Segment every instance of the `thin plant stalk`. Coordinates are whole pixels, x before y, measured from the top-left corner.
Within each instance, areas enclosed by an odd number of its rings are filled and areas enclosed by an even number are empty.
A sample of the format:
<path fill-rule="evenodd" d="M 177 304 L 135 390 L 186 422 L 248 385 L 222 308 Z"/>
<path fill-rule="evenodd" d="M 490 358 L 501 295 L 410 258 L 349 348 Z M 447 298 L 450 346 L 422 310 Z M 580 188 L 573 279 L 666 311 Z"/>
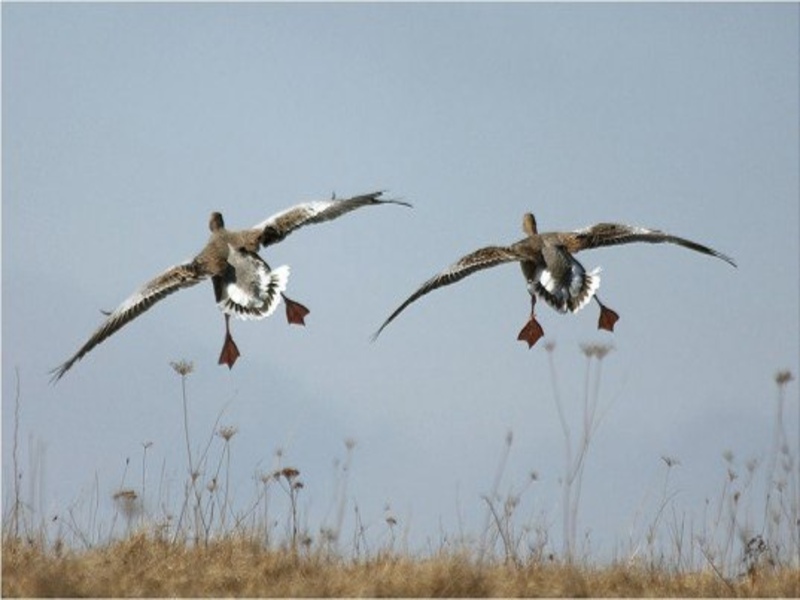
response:
<path fill-rule="evenodd" d="M 14 426 L 12 454 L 14 485 L 14 505 L 12 514 L 13 532 L 14 539 L 19 539 L 20 511 L 21 513 L 20 476 L 18 462 L 18 448 L 20 413 L 20 387 L 19 368 L 15 367 L 16 382 L 15 399 Z"/>
<path fill-rule="evenodd" d="M 587 358 L 584 382 L 583 415 L 583 426 L 581 438 L 578 442 L 574 457 L 570 429 L 566 417 L 558 385 L 558 380 L 553 355 L 555 346 L 552 342 L 544 346 L 548 353 L 548 360 L 555 401 L 564 440 L 564 471 L 562 481 L 562 529 L 564 554 L 567 561 L 572 563 L 577 537 L 577 525 L 585 462 L 593 435 L 597 430 L 601 417 L 596 416 L 599 397 L 601 369 L 600 364 L 607 353 L 611 350 L 610 346 L 595 344 L 582 345 L 582 350 Z M 598 365 L 593 388 L 590 390 L 592 358 L 596 358 Z"/>
<path fill-rule="evenodd" d="M 504 449 L 500 459 L 493 483 L 491 492 L 489 496 L 485 498 L 489 505 L 486 516 L 481 539 L 480 556 L 480 561 L 482 562 L 488 550 L 486 540 L 490 527 L 490 523 L 494 513 L 493 502 L 498 494 L 500 484 L 503 476 L 510 452 L 510 450 L 513 440 L 513 433 L 509 430 L 506 435 Z"/>
<path fill-rule="evenodd" d="M 562 481 L 562 522 L 563 552 L 567 560 L 571 560 L 572 552 L 570 541 L 570 515 L 571 481 L 568 475 L 572 462 L 572 454 L 571 433 L 565 417 L 558 384 L 558 380 L 553 355 L 555 344 L 551 342 L 545 345 L 548 355 L 548 361 L 553 389 L 553 395 L 556 406 L 564 440 L 564 473 Z"/>

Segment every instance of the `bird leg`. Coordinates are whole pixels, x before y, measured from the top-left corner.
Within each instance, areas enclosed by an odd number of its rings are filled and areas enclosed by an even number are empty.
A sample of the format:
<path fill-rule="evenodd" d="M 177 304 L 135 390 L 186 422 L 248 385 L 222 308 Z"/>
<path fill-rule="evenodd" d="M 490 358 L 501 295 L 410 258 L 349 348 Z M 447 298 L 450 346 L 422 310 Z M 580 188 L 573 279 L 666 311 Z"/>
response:
<path fill-rule="evenodd" d="M 239 351 L 230 333 L 229 326 L 229 321 L 230 315 L 224 314 L 225 318 L 226 334 L 224 344 L 219 358 L 218 365 L 226 364 L 231 369 L 240 355 Z"/>
<path fill-rule="evenodd" d="M 544 336 L 544 332 L 541 326 L 536 319 L 534 310 L 536 302 L 536 296 L 532 294 L 531 297 L 531 313 L 528 321 L 519 333 L 517 338 L 518 340 L 527 342 L 529 348 L 531 348 L 540 338 Z"/>
<path fill-rule="evenodd" d="M 603 304 L 595 294 L 594 298 L 600 307 L 600 313 L 598 323 L 598 329 L 604 329 L 608 331 L 613 331 L 615 323 L 619 320 L 619 315 L 614 311 Z"/>
<path fill-rule="evenodd" d="M 286 306 L 286 314 L 288 323 L 292 324 L 305 325 L 304 318 L 310 311 L 305 306 L 290 299 L 281 292 L 281 295 L 285 302 Z"/>

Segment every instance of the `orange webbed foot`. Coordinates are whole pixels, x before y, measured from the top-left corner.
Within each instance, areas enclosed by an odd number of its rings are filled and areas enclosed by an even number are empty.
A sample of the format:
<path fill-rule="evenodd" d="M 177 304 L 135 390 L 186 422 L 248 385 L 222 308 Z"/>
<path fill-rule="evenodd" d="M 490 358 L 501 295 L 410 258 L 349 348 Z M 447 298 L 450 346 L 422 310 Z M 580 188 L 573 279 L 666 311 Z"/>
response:
<path fill-rule="evenodd" d="M 283 294 L 281 294 L 286 304 L 286 314 L 288 323 L 300 325 L 305 325 L 304 318 L 311 311 L 303 305 L 290 299 Z"/>
<path fill-rule="evenodd" d="M 533 315 L 532 314 L 529 320 L 519 333 L 517 338 L 518 340 L 527 342 L 529 348 L 533 347 L 540 338 L 544 336 L 544 331 Z"/>
<path fill-rule="evenodd" d="M 218 364 L 222 365 L 225 364 L 231 369 L 240 355 L 238 348 L 229 332 L 226 332 L 226 337 L 219 359 Z"/>
<path fill-rule="evenodd" d="M 619 316 L 616 312 L 602 304 L 600 304 L 600 313 L 598 323 L 598 329 L 602 329 L 613 332 L 615 323 L 619 320 Z"/>

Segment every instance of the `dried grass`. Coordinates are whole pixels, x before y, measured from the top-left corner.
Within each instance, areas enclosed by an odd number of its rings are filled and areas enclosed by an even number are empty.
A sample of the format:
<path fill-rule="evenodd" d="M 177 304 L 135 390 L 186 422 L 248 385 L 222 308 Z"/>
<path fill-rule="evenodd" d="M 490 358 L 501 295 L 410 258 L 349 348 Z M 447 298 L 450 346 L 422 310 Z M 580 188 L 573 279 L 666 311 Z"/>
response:
<path fill-rule="evenodd" d="M 287 550 L 269 550 L 243 537 L 233 537 L 201 546 L 173 543 L 136 534 L 123 541 L 88 551 L 46 552 L 33 544 L 8 540 L 3 543 L 2 594 L 7 597 L 35 596 L 152 597 L 182 596 L 207 597 L 229 596 L 244 597 L 370 597 L 393 596 L 416 597 L 666 597 L 797 597 L 800 593 L 800 571 L 786 569 L 754 574 L 735 583 L 727 583 L 712 572 L 674 574 L 666 570 L 618 565 L 599 568 L 552 563 L 534 563 L 518 566 L 508 563 L 483 564 L 466 554 L 450 553 L 427 558 L 387 555 L 360 562 L 316 555 L 302 556 Z"/>
<path fill-rule="evenodd" d="M 662 456 L 666 470 L 654 517 L 641 540 L 632 535 L 627 558 L 606 566 L 594 564 L 590 555 L 577 556 L 576 527 L 586 455 L 604 410 L 598 410 L 600 363 L 609 348 L 595 345 L 582 348 L 587 359 L 582 424 L 575 441 L 563 412 L 550 345 L 549 352 L 555 399 L 565 440 L 565 464 L 562 505 L 564 548 L 561 554 L 552 551 L 546 529 L 521 527 L 516 512 L 520 498 L 539 477 L 534 471 L 524 487 L 499 494 L 513 437 L 509 430 L 490 494 L 483 497 L 487 505 L 486 521 L 477 545 L 465 538 L 428 556 L 395 553 L 395 518 L 388 504 L 384 514 L 392 541 L 370 553 L 357 502 L 353 504 L 355 522 L 351 553 L 342 554 L 343 522 L 348 499 L 348 477 L 355 440 L 345 440 L 346 458 L 336 463 L 335 518 L 323 526 L 315 543 L 303 522 L 299 496 L 304 487 L 298 468 L 284 464 L 283 450 L 277 450 L 274 469 L 260 473 L 258 494 L 243 510 L 236 510 L 229 495 L 232 443 L 239 430 L 233 425 L 219 426 L 219 416 L 201 453 L 192 452 L 186 385 L 192 363 L 173 364 L 181 379 L 188 479 L 177 520 L 159 499 L 164 514 L 148 514 L 145 508 L 148 442 L 143 443 L 141 489 L 126 485 L 127 460 L 120 487 L 110 496 L 116 511 L 110 530 L 98 536 L 92 511 L 86 532 L 69 508 L 66 529 L 49 536 L 45 520 L 21 499 L 18 460 L 19 394 L 16 403 L 13 453 L 13 502 L 3 520 L 2 553 L 2 595 L 10 597 L 385 597 L 800 597 L 800 499 L 796 469 L 800 454 L 790 450 L 784 424 L 785 387 L 794 377 L 788 370 L 774 375 L 778 393 L 774 437 L 765 472 L 764 526 L 759 533 L 746 518 L 745 511 L 762 506 L 753 492 L 757 461 L 737 462 L 731 450 L 723 454 L 727 471 L 720 498 L 697 526 L 675 507 L 670 473 L 681 462 L 672 456 Z M 274 493 L 283 504 L 284 538 L 280 539 Z M 114 531 L 117 513 L 127 522 L 124 535 Z"/>

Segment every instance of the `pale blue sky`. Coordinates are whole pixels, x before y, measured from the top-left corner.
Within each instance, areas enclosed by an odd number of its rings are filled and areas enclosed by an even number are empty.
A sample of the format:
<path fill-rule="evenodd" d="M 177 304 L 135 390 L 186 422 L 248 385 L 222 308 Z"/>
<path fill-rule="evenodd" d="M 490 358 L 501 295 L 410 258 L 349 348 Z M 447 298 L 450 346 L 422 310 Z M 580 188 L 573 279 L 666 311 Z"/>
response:
<path fill-rule="evenodd" d="M 608 551 L 627 539 L 632 521 L 660 489 L 664 453 L 682 460 L 673 477 L 679 508 L 701 520 L 705 498 L 718 494 L 726 474 L 722 453 L 730 448 L 739 461 L 765 456 L 772 439 L 775 370 L 799 366 L 798 5 L 282 4 L 2 4 L 3 483 L 8 486 L 15 375 L 20 370 L 24 467 L 31 464 L 30 440 L 44 444 L 46 514 L 62 514 L 87 495 L 96 478 L 105 503 L 119 484 L 126 456 L 139 461 L 143 441 L 152 441 L 150 490 L 157 486 L 162 463 L 177 498 L 184 476 L 179 380 L 168 361 L 192 359 L 197 370 L 189 379 L 192 426 L 198 448 L 224 406 L 223 423 L 240 427 L 233 448 L 238 502 L 251 498 L 253 473 L 272 466 L 276 447 L 303 473 L 308 524 L 315 533 L 333 496 L 332 461 L 344 455 L 344 438 L 357 440 L 348 495 L 377 537 L 388 502 L 415 548 L 462 529 L 477 536 L 507 430 L 515 439 L 501 490 L 520 489 L 531 469 L 541 477 L 520 510 L 520 523 L 545 514 L 558 549 L 561 437 L 543 343 L 529 350 L 514 338 L 528 316 L 529 298 L 517 266 L 497 267 L 427 296 L 409 308 L 371 345 L 368 335 L 424 280 L 478 246 L 518 240 L 522 212 L 534 211 L 543 230 L 571 229 L 610 219 L 660 228 L 732 254 L 740 268 L 673 246 L 631 246 L 598 250 L 578 257 L 588 268 L 603 267 L 601 297 L 622 316 L 614 334 L 596 331 L 596 306 L 566 317 L 541 306 L 538 317 L 556 350 L 562 394 L 576 418 L 583 386 L 582 342 L 612 343 L 616 350 L 604 361 L 602 402 L 612 403 L 588 457 L 581 528 L 591 528 L 594 546 Z M 71 355 L 118 302 L 162 269 L 190 257 L 206 242 L 208 213 L 220 209 L 230 227 L 247 227 L 296 202 L 377 190 L 409 200 L 415 208 L 368 208 L 336 222 L 304 229 L 263 254 L 272 265 L 291 264 L 289 294 L 311 308 L 307 329 L 289 328 L 281 312 L 262 322 L 235 322 L 233 332 L 243 356 L 230 373 L 216 364 L 224 326 L 208 283 L 170 297 L 90 353 L 53 388 L 46 373 Z M 797 423 L 797 383 L 789 386 L 789 423 Z"/>

